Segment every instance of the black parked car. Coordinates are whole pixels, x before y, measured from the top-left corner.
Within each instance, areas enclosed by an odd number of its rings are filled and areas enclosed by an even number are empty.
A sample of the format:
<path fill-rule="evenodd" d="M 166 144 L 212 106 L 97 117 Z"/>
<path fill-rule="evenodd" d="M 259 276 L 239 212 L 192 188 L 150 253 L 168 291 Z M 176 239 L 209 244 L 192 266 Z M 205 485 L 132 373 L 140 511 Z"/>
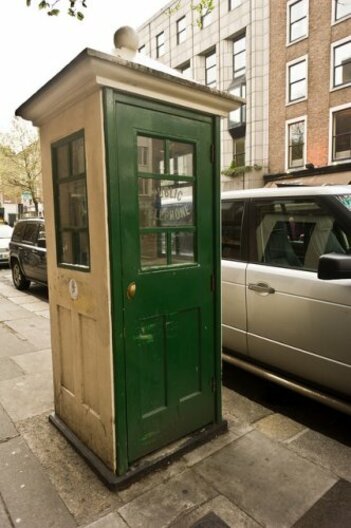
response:
<path fill-rule="evenodd" d="M 46 241 L 45 234 L 45 223 L 43 219 L 37 218 L 18 220 L 15 226 L 10 243 L 10 251 L 9 260 L 12 273 L 13 283 L 18 290 L 23 290 L 28 289 L 31 281 L 47 285 Z"/>

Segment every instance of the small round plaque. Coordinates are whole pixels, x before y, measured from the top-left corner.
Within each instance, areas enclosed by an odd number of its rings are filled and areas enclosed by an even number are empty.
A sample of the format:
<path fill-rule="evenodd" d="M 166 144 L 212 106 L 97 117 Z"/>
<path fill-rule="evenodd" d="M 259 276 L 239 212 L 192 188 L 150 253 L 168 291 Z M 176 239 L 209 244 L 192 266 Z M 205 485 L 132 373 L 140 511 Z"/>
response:
<path fill-rule="evenodd" d="M 76 300 L 78 297 L 78 287 L 77 282 L 73 279 L 72 278 L 69 282 L 69 291 L 71 299 Z"/>

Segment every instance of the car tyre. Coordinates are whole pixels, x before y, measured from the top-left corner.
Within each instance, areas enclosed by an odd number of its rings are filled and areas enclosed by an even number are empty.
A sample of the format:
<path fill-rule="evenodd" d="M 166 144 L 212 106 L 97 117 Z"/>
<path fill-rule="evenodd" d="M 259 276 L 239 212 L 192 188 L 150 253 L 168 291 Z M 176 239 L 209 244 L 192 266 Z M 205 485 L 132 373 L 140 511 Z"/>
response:
<path fill-rule="evenodd" d="M 14 260 L 11 264 L 12 276 L 13 282 L 15 287 L 19 290 L 25 290 L 29 288 L 30 282 L 23 274 L 18 261 Z"/>

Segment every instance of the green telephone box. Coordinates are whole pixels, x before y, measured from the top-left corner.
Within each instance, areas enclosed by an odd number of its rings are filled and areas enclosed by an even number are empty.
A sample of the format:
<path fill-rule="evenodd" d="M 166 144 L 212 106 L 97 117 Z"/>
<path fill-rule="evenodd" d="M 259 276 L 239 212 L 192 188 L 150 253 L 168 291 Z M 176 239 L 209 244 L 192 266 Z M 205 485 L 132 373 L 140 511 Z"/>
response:
<path fill-rule="evenodd" d="M 140 475 L 226 430 L 221 413 L 220 263 L 220 118 L 241 104 L 238 99 L 191 81 L 137 55 L 130 59 L 86 49 L 17 110 L 17 114 L 31 121 L 40 128 L 48 257 L 48 272 L 55 396 L 55 413 L 49 418 L 111 487 L 123 486 Z"/>

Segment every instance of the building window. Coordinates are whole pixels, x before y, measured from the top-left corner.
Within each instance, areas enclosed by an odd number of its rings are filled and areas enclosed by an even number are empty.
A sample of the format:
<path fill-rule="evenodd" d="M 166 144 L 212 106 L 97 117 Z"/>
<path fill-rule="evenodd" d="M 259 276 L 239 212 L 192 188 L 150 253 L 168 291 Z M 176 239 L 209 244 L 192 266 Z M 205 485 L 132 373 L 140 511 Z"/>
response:
<path fill-rule="evenodd" d="M 230 11 L 234 9 L 240 5 L 241 5 L 241 0 L 228 0 L 228 10 Z"/>
<path fill-rule="evenodd" d="M 52 155 L 54 184 L 56 239 L 57 249 L 57 260 L 59 266 L 76 267 L 87 271 L 90 267 L 90 253 L 88 221 L 88 209 L 86 175 L 85 148 L 84 132 L 82 131 L 52 145 Z"/>
<path fill-rule="evenodd" d="M 138 52 L 141 54 L 145 55 L 146 53 L 146 47 L 145 45 L 141 45 L 143 46 L 139 47 Z"/>
<path fill-rule="evenodd" d="M 216 49 L 209 54 L 205 57 L 205 82 L 207 86 L 215 86 L 216 84 Z"/>
<path fill-rule="evenodd" d="M 186 39 L 186 17 L 184 16 L 178 20 L 176 24 L 177 24 L 177 43 L 178 45 L 185 41 Z"/>
<path fill-rule="evenodd" d="M 351 157 L 351 107 L 333 113 L 333 140 L 332 157 L 332 161 L 349 160 Z"/>
<path fill-rule="evenodd" d="M 233 78 L 236 78 L 240 76 L 245 75 L 246 69 L 246 39 L 245 35 L 240 37 L 233 41 Z"/>
<path fill-rule="evenodd" d="M 297 121 L 288 123 L 287 127 L 288 147 L 288 158 L 287 169 L 293 169 L 300 168 L 305 166 L 305 129 L 306 123 L 304 119 Z"/>
<path fill-rule="evenodd" d="M 243 125 L 246 121 L 246 105 L 244 104 L 239 108 L 230 112 L 228 118 L 229 122 L 228 125 L 230 129 Z M 229 92 L 232 95 L 244 98 L 246 97 L 246 83 L 242 83 L 230 89 Z"/>
<path fill-rule="evenodd" d="M 207 27 L 211 24 L 212 20 L 212 10 L 210 11 L 209 12 L 208 8 L 203 8 L 201 15 L 200 22 L 201 20 L 201 29 L 203 29 Z"/>
<path fill-rule="evenodd" d="M 351 2 L 348 0 L 334 0 L 333 13 L 333 17 L 334 21 L 337 21 L 347 17 L 351 15 Z"/>
<path fill-rule="evenodd" d="M 335 43 L 333 45 L 333 87 L 337 87 L 342 86 L 351 82 L 351 39 L 350 39 L 339 44 Z"/>
<path fill-rule="evenodd" d="M 190 61 L 187 61 L 187 62 L 183 64 L 177 68 L 185 77 L 190 78 L 192 77 L 191 66 Z"/>
<path fill-rule="evenodd" d="M 287 5 L 288 13 L 287 17 L 288 19 L 288 42 L 291 43 L 302 38 L 306 37 L 308 32 L 308 0 L 289 1 Z"/>
<path fill-rule="evenodd" d="M 288 64 L 288 96 L 287 98 L 288 102 L 293 102 L 298 101 L 307 97 L 307 59 L 305 58 L 292 63 Z"/>
<path fill-rule="evenodd" d="M 233 140 L 233 162 L 236 167 L 241 167 L 245 166 L 245 137 L 241 137 Z"/>
<path fill-rule="evenodd" d="M 166 33 L 162 32 L 156 36 L 156 57 L 158 58 L 164 55 L 165 51 L 165 34 Z"/>

